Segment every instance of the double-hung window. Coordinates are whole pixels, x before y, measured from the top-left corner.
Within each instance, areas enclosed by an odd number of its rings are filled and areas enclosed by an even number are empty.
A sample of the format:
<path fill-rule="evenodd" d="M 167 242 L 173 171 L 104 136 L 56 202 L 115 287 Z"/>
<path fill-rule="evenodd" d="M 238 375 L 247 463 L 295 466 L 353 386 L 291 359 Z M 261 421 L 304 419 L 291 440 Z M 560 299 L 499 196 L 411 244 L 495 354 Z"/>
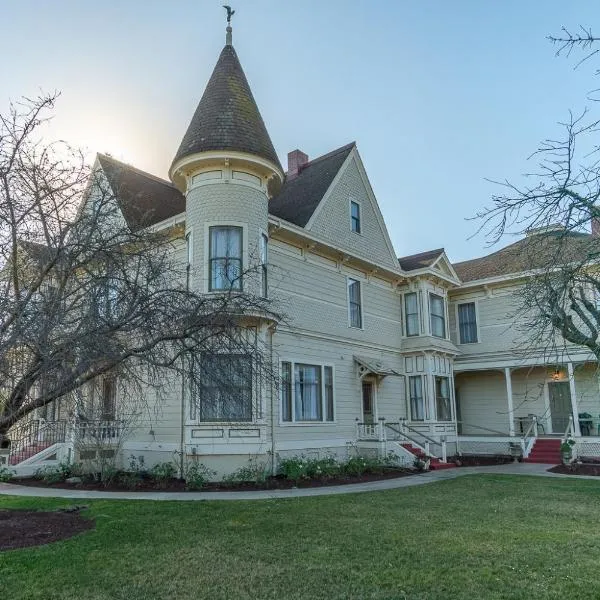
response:
<path fill-rule="evenodd" d="M 195 368 L 199 370 L 193 374 L 192 382 L 197 381 L 198 385 L 192 384 L 192 397 L 191 418 L 206 422 L 235 422 L 252 420 L 252 360 L 250 356 L 241 354 L 203 353 L 199 362 L 195 362 Z"/>
<path fill-rule="evenodd" d="M 286 362 L 281 362 L 281 421 L 286 422 L 330 422 L 334 420 L 334 400 L 333 367 L 300 363 Z"/>
<path fill-rule="evenodd" d="M 356 233 L 361 233 L 361 224 L 360 205 L 354 201 L 350 201 L 351 230 Z"/>
<path fill-rule="evenodd" d="M 410 400 L 411 420 L 416 421 L 421 421 L 425 420 L 425 407 L 423 391 L 423 377 L 419 375 L 417 376 L 409 376 L 409 392 Z"/>
<path fill-rule="evenodd" d="M 474 343 L 478 342 L 476 307 L 474 302 L 458 304 L 457 310 L 458 314 L 459 332 L 459 343 L 462 344 Z"/>
<path fill-rule="evenodd" d="M 420 334 L 419 319 L 418 300 L 418 296 L 416 292 L 408 293 L 404 295 L 405 310 L 406 332 L 406 336 L 416 336 Z"/>
<path fill-rule="evenodd" d="M 445 307 L 444 300 L 442 297 L 435 294 L 429 294 L 430 302 L 430 314 L 431 332 L 433 336 L 444 338 L 446 337 L 445 315 Z"/>
<path fill-rule="evenodd" d="M 209 290 L 212 291 L 233 289 L 238 290 L 242 289 L 242 250 L 243 236 L 241 227 L 229 226 L 215 226 L 209 228 Z"/>
<path fill-rule="evenodd" d="M 101 412 L 100 417 L 102 421 L 111 421 L 115 419 L 116 415 L 116 380 L 114 377 L 109 376 L 102 378 L 101 401 Z"/>
<path fill-rule="evenodd" d="M 267 299 L 268 295 L 268 238 L 266 234 L 261 234 L 260 245 L 261 276 L 261 289 L 262 297 Z"/>
<path fill-rule="evenodd" d="M 362 328 L 362 313 L 361 290 L 361 285 L 359 281 L 349 278 L 348 281 L 348 306 L 350 327 L 358 328 Z"/>
<path fill-rule="evenodd" d="M 451 421 L 452 417 L 450 396 L 449 379 L 446 377 L 435 376 L 435 383 L 436 416 L 438 421 Z"/>

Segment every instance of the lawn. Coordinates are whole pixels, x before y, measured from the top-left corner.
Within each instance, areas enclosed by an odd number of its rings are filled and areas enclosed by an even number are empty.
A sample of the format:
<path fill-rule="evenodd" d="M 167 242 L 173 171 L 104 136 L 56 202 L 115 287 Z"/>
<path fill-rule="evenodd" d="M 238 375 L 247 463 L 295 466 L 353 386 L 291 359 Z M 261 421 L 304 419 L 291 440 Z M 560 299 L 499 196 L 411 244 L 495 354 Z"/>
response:
<path fill-rule="evenodd" d="M 91 501 L 88 513 L 96 519 L 97 529 L 72 539 L 42 547 L 0 553 L 0 597 L 15 599 L 212 599 L 436 599 L 599 598 L 598 569 L 600 562 L 600 482 L 511 476 L 477 475 L 406 489 L 351 495 L 248 502 L 201 502 Z M 69 501 L 0 497 L 0 508 L 51 508 L 70 505 Z"/>

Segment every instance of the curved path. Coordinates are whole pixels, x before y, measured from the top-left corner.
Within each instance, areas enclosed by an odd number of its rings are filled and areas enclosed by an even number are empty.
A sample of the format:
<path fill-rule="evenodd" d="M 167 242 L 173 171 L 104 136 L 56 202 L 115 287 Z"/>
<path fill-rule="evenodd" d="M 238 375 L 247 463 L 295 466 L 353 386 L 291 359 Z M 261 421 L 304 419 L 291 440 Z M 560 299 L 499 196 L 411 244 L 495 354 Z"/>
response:
<path fill-rule="evenodd" d="M 499 474 L 541 476 L 555 478 L 571 478 L 597 480 L 600 485 L 600 478 L 592 476 L 578 476 L 549 473 L 547 470 L 553 466 L 548 464 L 522 463 L 514 463 L 494 466 L 474 467 L 464 467 L 439 471 L 434 471 L 407 477 L 403 477 L 372 482 L 314 488 L 296 488 L 281 490 L 270 490 L 227 492 L 120 492 L 73 490 L 50 488 L 40 488 L 0 483 L 0 495 L 15 496 L 69 498 L 67 499 L 101 499 L 202 501 L 211 500 L 250 500 L 275 499 L 369 492 L 417 486 L 474 474 Z"/>

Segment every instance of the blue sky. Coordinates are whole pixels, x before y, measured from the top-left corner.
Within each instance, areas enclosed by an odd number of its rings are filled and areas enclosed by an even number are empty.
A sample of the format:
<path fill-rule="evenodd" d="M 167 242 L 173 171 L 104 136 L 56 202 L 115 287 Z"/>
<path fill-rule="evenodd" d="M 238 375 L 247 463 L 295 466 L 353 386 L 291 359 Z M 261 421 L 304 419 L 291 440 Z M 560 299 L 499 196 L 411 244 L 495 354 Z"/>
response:
<path fill-rule="evenodd" d="M 594 26 L 600 18 L 600 3 L 594 1 L 390 0 L 305 0 L 298 2 L 267 0 L 231 0 L 234 10 L 234 44 L 283 165 L 288 151 L 299 147 L 313 158 L 355 139 L 399 256 L 444 245 L 452 261 L 486 254 L 489 250 L 483 234 L 470 239 L 478 225 L 468 219 L 499 190 L 485 178 L 518 180 L 520 174 L 533 168 L 526 159 L 541 140 L 558 132 L 557 121 L 587 106 L 586 93 L 595 85 L 593 64 L 573 69 L 576 60 L 558 57 L 545 37 L 565 27 Z M 104 0 L 100 3 L 89 0 L 5 0 L 0 28 L 0 52 L 4 58 L 0 88 L 0 109 L 5 110 L 8 100 L 56 89 L 62 92 L 48 135 L 94 151 L 108 152 L 140 168 L 164 177 L 223 45 L 225 21 L 221 0 Z"/>

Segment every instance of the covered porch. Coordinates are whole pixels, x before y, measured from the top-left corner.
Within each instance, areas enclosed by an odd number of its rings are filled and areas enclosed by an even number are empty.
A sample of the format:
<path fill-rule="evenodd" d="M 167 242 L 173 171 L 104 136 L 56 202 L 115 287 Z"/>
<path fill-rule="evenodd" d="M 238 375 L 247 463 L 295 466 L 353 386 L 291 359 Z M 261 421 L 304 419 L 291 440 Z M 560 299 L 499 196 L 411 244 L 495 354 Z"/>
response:
<path fill-rule="evenodd" d="M 470 369 L 457 366 L 455 376 L 455 386 L 459 445 L 469 453 L 503 453 L 514 446 L 515 441 L 521 439 L 525 457 L 531 440 L 547 437 L 561 439 L 572 437 L 585 455 L 600 456 L 600 385 L 596 362 L 583 360 L 558 362 L 551 364 L 518 365 L 484 369 Z"/>

